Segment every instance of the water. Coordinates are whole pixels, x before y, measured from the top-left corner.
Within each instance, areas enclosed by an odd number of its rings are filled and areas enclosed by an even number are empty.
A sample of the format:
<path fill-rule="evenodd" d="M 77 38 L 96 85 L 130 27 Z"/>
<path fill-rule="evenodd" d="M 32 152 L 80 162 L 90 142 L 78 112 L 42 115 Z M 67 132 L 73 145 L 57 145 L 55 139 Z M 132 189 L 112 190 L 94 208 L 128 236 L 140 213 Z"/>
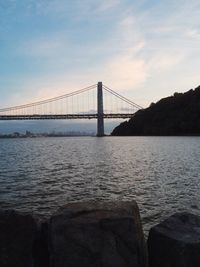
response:
<path fill-rule="evenodd" d="M 199 214 L 200 202 L 200 137 L 109 137 L 105 138 L 85 137 L 76 137 L 72 138 L 46 138 L 24 139 L 0 139 L 0 208 L 12 208 L 24 211 L 31 211 L 42 216 L 47 217 L 64 204 L 68 202 L 94 199 L 103 200 L 136 200 L 140 209 L 145 232 L 153 225 L 176 211 L 188 211 Z"/>

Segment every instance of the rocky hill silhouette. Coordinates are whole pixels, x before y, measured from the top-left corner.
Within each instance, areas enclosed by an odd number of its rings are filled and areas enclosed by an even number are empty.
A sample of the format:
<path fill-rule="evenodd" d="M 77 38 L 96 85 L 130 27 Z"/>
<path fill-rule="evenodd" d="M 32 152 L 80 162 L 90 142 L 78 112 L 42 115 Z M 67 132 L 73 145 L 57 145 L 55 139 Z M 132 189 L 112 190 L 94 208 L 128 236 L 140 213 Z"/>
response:
<path fill-rule="evenodd" d="M 184 93 L 176 93 L 172 96 L 168 97 L 162 99 L 156 103 L 152 103 L 148 108 L 137 111 L 134 116 L 128 121 L 122 123 L 114 129 L 111 135 L 116 136 L 130 136 L 145 135 L 149 136 L 153 135 L 160 136 L 185 135 L 200 135 L 200 85 L 196 89 L 192 89 Z"/>

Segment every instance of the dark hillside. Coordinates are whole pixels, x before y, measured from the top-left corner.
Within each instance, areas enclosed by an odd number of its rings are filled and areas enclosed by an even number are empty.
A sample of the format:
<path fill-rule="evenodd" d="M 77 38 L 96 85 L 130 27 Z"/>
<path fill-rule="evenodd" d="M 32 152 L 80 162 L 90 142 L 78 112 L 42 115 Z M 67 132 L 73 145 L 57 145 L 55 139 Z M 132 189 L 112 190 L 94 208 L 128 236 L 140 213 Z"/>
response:
<path fill-rule="evenodd" d="M 111 135 L 121 136 L 148 135 L 200 135 L 200 86 L 195 89 L 196 90 L 191 89 L 185 93 L 176 93 L 172 96 L 162 99 L 156 103 L 152 103 L 148 108 L 138 111 L 133 118 L 132 118 L 127 122 L 122 123 L 114 129 Z"/>

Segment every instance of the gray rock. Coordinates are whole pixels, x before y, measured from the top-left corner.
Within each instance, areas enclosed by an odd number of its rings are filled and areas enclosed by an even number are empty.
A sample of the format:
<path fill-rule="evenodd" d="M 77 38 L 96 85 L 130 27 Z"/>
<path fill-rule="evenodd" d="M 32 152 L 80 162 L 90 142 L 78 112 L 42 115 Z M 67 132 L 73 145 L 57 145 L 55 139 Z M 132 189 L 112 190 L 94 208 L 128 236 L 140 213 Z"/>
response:
<path fill-rule="evenodd" d="M 176 213 L 167 219 L 163 222 L 157 225 L 150 230 L 148 241 L 149 259 L 150 267 L 200 267 L 200 217 L 192 214 L 186 213 Z"/>
<path fill-rule="evenodd" d="M 126 267 L 130 266 L 137 267 L 146 267 L 146 250 L 139 212 L 136 202 L 121 202 L 99 203 L 95 202 L 83 203 L 74 203 L 67 205 L 60 210 L 51 218 L 49 227 L 50 251 L 50 266 L 53 267 L 96 267 Z"/>
<path fill-rule="evenodd" d="M 34 263 L 33 259 L 32 252 L 34 241 L 37 229 L 37 225 L 35 221 L 31 215 L 21 214 L 11 210 L 9 211 L 0 211 L 0 267 L 33 267 Z"/>

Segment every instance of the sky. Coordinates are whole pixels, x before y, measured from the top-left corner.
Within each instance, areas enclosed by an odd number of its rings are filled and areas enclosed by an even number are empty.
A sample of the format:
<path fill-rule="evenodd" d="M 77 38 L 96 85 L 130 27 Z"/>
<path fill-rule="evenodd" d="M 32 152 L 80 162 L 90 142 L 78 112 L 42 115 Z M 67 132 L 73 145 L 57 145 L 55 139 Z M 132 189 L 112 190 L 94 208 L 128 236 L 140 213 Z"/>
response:
<path fill-rule="evenodd" d="M 196 87 L 200 84 L 200 0 L 166 0 L 162 1 L 154 0 L 11 0 L 0 0 L 0 108 L 4 107 L 21 104 L 48 98 L 74 91 L 101 81 L 109 87 L 140 105 L 146 107 L 152 102 L 156 102 L 161 98 L 171 95 L 175 92 L 183 92 Z"/>

